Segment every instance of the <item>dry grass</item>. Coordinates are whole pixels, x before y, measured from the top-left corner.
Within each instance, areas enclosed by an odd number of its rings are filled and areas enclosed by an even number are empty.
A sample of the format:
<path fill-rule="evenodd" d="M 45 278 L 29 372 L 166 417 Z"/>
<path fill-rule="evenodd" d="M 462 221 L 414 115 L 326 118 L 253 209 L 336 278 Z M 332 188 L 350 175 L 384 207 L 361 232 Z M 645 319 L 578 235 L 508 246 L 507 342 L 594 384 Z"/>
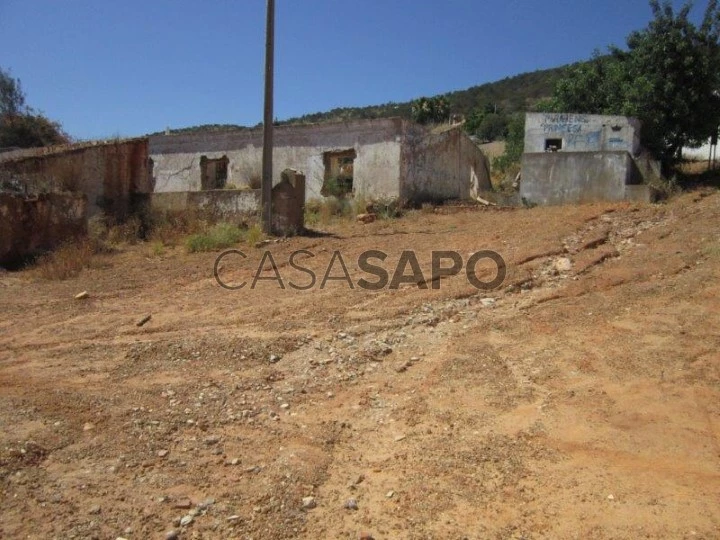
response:
<path fill-rule="evenodd" d="M 207 229 L 210 223 L 209 219 L 198 210 L 191 209 L 184 211 L 153 212 L 147 219 L 149 230 L 148 239 L 151 241 L 157 241 L 167 246 L 172 246 L 176 245 L 189 235 L 201 233 Z"/>
<path fill-rule="evenodd" d="M 135 244 L 141 239 L 142 231 L 142 221 L 137 217 L 132 217 L 121 223 L 112 225 L 108 227 L 106 241 L 113 245 L 122 244 Z"/>
<path fill-rule="evenodd" d="M 64 244 L 54 251 L 38 258 L 35 265 L 34 271 L 40 278 L 50 280 L 65 280 L 79 275 L 82 270 L 91 266 L 92 258 L 94 251 L 92 242 L 86 239 L 74 242 Z"/>

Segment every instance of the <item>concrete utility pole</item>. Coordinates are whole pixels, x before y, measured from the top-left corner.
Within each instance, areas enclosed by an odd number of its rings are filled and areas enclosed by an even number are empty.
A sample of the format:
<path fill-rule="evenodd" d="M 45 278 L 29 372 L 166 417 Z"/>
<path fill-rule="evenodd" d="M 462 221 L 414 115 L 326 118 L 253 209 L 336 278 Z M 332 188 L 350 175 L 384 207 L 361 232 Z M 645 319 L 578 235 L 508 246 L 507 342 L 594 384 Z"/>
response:
<path fill-rule="evenodd" d="M 274 82 L 273 78 L 274 72 L 274 22 L 275 0 L 267 0 L 266 37 L 265 73 L 264 113 L 263 136 L 263 152 L 261 198 L 261 218 L 263 231 L 267 234 L 272 234 L 272 214 L 271 203 L 273 176 L 272 166 L 273 148 L 273 88 Z"/>

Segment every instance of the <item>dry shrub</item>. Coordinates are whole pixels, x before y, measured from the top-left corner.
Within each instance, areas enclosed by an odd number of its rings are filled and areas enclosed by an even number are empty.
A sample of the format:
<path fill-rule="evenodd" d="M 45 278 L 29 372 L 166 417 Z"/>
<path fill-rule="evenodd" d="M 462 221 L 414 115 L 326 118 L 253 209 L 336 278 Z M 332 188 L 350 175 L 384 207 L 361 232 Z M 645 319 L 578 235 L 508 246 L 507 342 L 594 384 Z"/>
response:
<path fill-rule="evenodd" d="M 94 250 L 91 242 L 85 239 L 74 242 L 65 243 L 54 251 L 41 256 L 36 260 L 35 270 L 41 278 L 51 280 L 63 280 L 77 276 L 84 268 L 90 267 Z"/>
<path fill-rule="evenodd" d="M 165 245 L 176 245 L 180 240 L 188 235 L 200 233 L 206 230 L 209 222 L 203 214 L 198 209 L 189 209 L 182 211 L 153 211 L 148 218 L 148 224 L 149 232 L 148 236 L 150 240 L 162 242 Z"/>

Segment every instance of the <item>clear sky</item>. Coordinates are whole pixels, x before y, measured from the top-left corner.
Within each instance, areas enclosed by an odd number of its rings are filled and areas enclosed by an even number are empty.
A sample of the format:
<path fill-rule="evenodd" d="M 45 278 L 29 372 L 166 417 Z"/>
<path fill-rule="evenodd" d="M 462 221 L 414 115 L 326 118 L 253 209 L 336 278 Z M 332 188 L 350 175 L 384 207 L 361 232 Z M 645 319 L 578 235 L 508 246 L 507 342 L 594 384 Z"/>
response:
<path fill-rule="evenodd" d="M 0 0 L 0 66 L 21 80 L 29 105 L 61 123 L 69 134 L 80 139 L 141 135 L 149 132 L 208 123 L 258 124 L 262 118 L 265 0 L 120 0 Z M 275 117 L 281 119 L 343 106 L 359 106 L 406 100 L 465 88 L 528 71 L 553 67 L 590 57 L 594 49 L 602 49 L 611 44 L 623 45 L 628 32 L 646 26 L 652 14 L 645 0 L 276 0 L 276 70 Z M 698 0 L 694 14 L 699 19 L 707 0 Z"/>

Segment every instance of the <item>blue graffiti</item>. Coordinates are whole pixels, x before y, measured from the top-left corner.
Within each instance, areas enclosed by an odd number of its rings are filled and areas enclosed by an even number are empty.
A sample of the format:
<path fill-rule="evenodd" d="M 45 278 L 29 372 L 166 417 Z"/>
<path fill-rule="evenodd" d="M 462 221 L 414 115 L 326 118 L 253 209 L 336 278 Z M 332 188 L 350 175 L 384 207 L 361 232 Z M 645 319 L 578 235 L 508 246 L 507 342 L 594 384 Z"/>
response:
<path fill-rule="evenodd" d="M 565 133 L 570 134 L 582 132 L 584 127 L 590 122 L 590 118 L 586 115 L 570 114 L 544 114 L 542 118 L 541 126 L 545 134 L 552 133 Z"/>
<path fill-rule="evenodd" d="M 579 124 L 548 124 L 544 123 L 540 125 L 542 126 L 544 134 L 557 133 L 565 133 L 572 134 L 581 132 L 583 126 Z"/>
<path fill-rule="evenodd" d="M 601 131 L 593 131 L 595 132 L 583 133 L 579 133 L 571 134 L 567 139 L 566 146 L 569 148 L 597 148 L 599 149 L 601 137 Z"/>

